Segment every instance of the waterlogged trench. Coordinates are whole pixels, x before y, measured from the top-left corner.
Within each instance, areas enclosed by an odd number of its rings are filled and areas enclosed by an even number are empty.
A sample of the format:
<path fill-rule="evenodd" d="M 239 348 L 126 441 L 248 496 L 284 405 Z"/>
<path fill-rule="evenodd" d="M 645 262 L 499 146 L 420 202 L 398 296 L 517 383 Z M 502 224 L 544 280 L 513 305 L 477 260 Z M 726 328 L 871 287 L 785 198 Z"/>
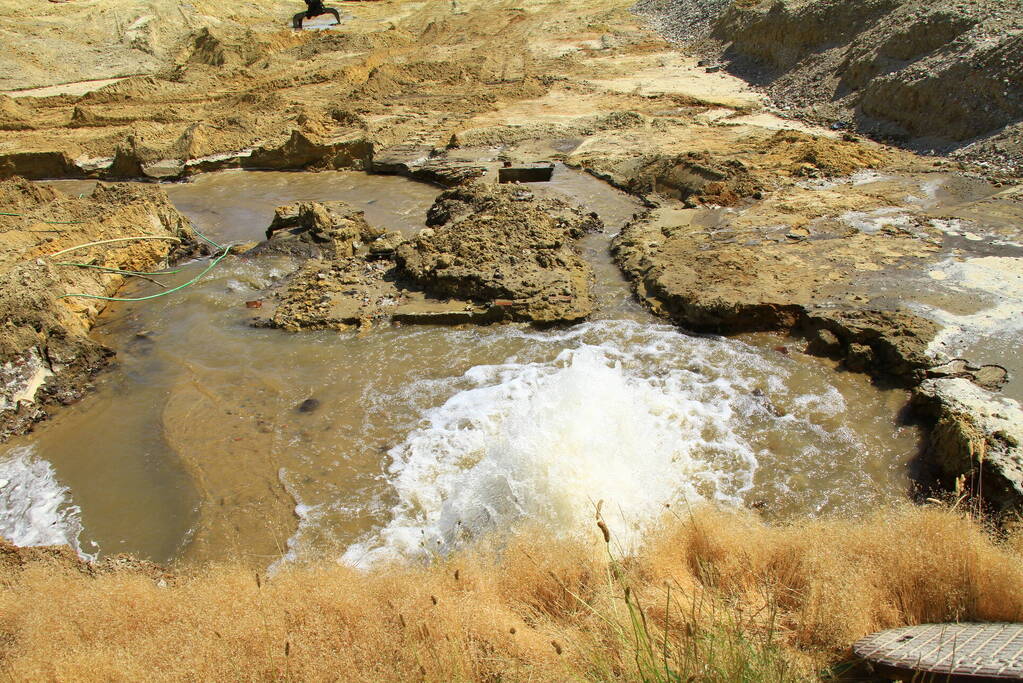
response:
<path fill-rule="evenodd" d="M 744 341 L 687 335 L 648 316 L 633 299 L 607 252 L 607 240 L 639 207 L 632 200 L 584 174 L 559 167 L 551 185 L 603 217 L 607 234 L 587 237 L 581 247 L 596 269 L 599 311 L 592 321 L 563 330 L 539 331 L 517 325 L 477 327 L 384 327 L 365 334 L 326 332 L 289 333 L 252 327 L 244 301 L 259 298 L 295 265 L 287 260 L 227 259 L 202 282 L 171 297 L 109 307 L 94 334 L 118 352 L 118 370 L 101 376 L 98 390 L 29 436 L 10 443 L 0 461 L 0 477 L 12 480 L 0 493 L 6 521 L 0 532 L 22 542 L 77 542 L 83 554 L 130 552 L 160 561 L 244 558 L 260 565 L 325 556 L 365 565 L 379 558 L 433 555 L 488 530 L 527 520 L 563 533 L 589 533 L 597 500 L 623 543 L 633 543 L 673 505 L 702 499 L 761 507 L 773 516 L 856 512 L 905 496 L 919 435 L 896 421 L 907 395 L 877 390 L 862 376 L 838 373 L 824 361 L 774 350 L 780 341 L 767 337 Z M 260 239 L 276 205 L 299 200 L 343 199 L 365 210 L 370 223 L 411 233 L 417 230 L 439 189 L 404 179 L 351 173 L 225 173 L 166 188 L 172 199 L 203 231 L 220 241 Z M 163 279 L 168 286 L 192 277 L 185 272 Z M 149 284 L 131 291 L 157 291 Z"/>

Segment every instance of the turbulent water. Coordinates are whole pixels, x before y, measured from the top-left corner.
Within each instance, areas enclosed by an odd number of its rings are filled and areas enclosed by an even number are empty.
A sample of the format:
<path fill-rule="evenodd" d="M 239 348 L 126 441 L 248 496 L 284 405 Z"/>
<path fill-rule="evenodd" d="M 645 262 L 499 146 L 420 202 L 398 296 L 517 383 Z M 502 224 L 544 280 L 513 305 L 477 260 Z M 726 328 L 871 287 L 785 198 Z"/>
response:
<path fill-rule="evenodd" d="M 636 304 L 606 252 L 607 239 L 638 209 L 634 202 L 588 176 L 559 167 L 552 185 L 604 217 L 607 234 L 589 236 L 581 247 L 596 268 L 599 309 L 594 321 L 564 330 L 538 331 L 517 325 L 474 327 L 382 327 L 363 335 L 329 332 L 290 333 L 249 327 L 245 301 L 261 297 L 295 265 L 287 261 L 228 259 L 200 283 L 169 297 L 109 308 L 95 334 L 118 352 L 118 371 L 100 378 L 98 391 L 14 445 L 2 461 L 46 495 L 3 502 L 5 531 L 25 544 L 82 541 L 105 552 L 133 552 L 162 562 L 181 558 L 212 513 L 261 514 L 282 485 L 295 518 L 290 530 L 256 524 L 221 539 L 222 548 L 205 549 L 204 559 L 225 559 L 263 548 L 256 557 L 265 565 L 328 556 L 362 567 L 387 558 L 419 558 L 443 553 L 482 533 L 527 522 L 561 534 L 591 533 L 598 502 L 619 544 L 631 546 L 674 505 L 703 500 L 757 507 L 774 516 L 861 512 L 904 496 L 919 434 L 896 421 L 906 393 L 876 390 L 865 377 L 837 372 L 823 361 L 774 349 L 785 341 L 771 338 L 743 341 L 684 334 L 653 319 Z M 438 189 L 404 180 L 352 174 L 224 173 L 169 188 L 171 197 L 202 229 L 219 241 L 258 239 L 278 204 L 301 199 L 343 199 L 365 208 L 372 223 L 409 232 L 418 228 Z M 193 276 L 186 272 L 164 279 L 169 287 Z M 297 410 L 312 398 L 316 410 Z"/>
<path fill-rule="evenodd" d="M 623 321 L 588 323 L 563 333 L 498 332 L 522 340 L 522 353 L 501 363 L 475 366 L 460 376 L 421 382 L 389 400 L 440 405 L 423 409 L 417 426 L 389 452 L 388 481 L 398 499 L 385 526 L 345 551 L 344 560 L 360 565 L 381 558 L 442 552 L 487 530 L 529 519 L 565 533 L 589 532 L 598 501 L 620 544 L 630 546 L 675 503 L 711 500 L 738 505 L 757 484 L 758 470 L 785 462 L 786 477 L 769 476 L 777 497 L 796 496 L 801 473 L 820 479 L 816 485 L 844 486 L 841 497 L 870 495 L 869 481 L 825 481 L 831 469 L 820 461 L 824 453 L 850 458 L 869 446 L 835 417 L 851 408 L 822 375 L 794 386 L 795 363 L 734 341 L 681 335 L 671 327 Z M 772 442 L 799 433 L 812 439 L 800 449 L 781 454 L 771 452 Z"/>
<path fill-rule="evenodd" d="M 79 551 L 79 535 L 82 531 L 79 508 L 70 502 L 70 490 L 58 483 L 52 466 L 47 462 L 36 457 L 30 448 L 16 448 L 0 458 L 0 536 L 19 546 L 58 545 L 69 545 Z"/>

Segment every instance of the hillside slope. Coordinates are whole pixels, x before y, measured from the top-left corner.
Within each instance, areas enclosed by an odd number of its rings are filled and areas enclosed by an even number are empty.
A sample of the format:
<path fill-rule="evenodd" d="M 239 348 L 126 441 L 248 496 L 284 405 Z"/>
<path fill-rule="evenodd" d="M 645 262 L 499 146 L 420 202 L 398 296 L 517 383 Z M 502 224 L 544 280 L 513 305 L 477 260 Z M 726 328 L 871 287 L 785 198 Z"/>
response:
<path fill-rule="evenodd" d="M 1016 0 L 739 0 L 732 2 L 685 0 L 640 3 L 666 36 L 678 41 L 709 37 L 728 70 L 763 87 L 779 107 L 798 117 L 852 127 L 868 134 L 925 150 L 955 151 L 961 155 L 1018 170 L 1023 161 L 1023 2 Z"/>

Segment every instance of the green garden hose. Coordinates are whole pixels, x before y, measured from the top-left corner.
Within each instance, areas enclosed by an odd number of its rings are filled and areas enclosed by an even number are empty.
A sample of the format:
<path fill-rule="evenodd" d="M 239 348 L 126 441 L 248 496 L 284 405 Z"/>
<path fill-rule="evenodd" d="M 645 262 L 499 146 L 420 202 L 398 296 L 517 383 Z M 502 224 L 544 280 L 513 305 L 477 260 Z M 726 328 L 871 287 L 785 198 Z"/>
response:
<path fill-rule="evenodd" d="M 220 255 L 215 258 L 205 269 L 194 278 L 183 284 L 170 289 L 166 291 L 144 297 L 130 298 L 123 298 L 77 293 L 67 294 L 57 297 L 59 299 L 75 297 L 118 302 L 134 302 L 150 300 L 170 294 L 183 289 L 193 284 L 198 281 L 217 265 L 220 261 L 230 253 L 229 248 L 225 247 Z"/>
<path fill-rule="evenodd" d="M 218 264 L 229 252 L 229 247 L 221 245 L 206 236 L 197 229 L 193 228 L 194 232 L 203 240 L 222 253 L 212 260 L 206 268 L 194 278 L 183 284 L 159 293 L 143 297 L 131 298 L 110 297 L 80 293 L 65 294 L 56 298 L 84 298 L 120 302 L 133 302 L 150 300 L 179 291 L 197 282 Z M 177 242 L 182 242 L 180 238 L 169 236 L 134 236 L 90 242 L 61 250 L 48 255 L 52 257 L 86 248 L 99 245 L 139 240 L 169 240 Z M 181 269 L 159 272 L 128 271 L 91 264 L 72 262 L 59 262 L 55 265 L 73 266 L 96 269 L 106 272 L 142 276 L 179 273 Z"/>

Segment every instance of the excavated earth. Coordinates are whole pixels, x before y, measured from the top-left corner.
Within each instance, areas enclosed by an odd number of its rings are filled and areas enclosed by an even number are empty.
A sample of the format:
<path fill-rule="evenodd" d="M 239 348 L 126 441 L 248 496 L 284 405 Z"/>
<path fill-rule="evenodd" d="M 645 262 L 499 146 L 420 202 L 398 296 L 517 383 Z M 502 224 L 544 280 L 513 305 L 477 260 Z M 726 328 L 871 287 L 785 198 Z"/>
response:
<path fill-rule="evenodd" d="M 427 228 L 407 240 L 399 234 L 372 230 L 360 214 L 342 203 L 300 205 L 299 210 L 280 206 L 268 231 L 268 240 L 245 253 L 295 253 L 294 241 L 320 242 L 332 248 L 322 250 L 285 283 L 277 305 L 265 324 L 290 330 L 309 329 L 341 329 L 383 322 L 444 324 L 523 321 L 540 325 L 582 322 L 593 311 L 592 269 L 572 246 L 584 234 L 602 229 L 601 222 L 556 197 L 540 198 L 544 191 L 473 183 L 442 193 L 427 215 Z M 292 213 L 302 222 L 293 235 L 280 228 Z M 337 248 L 337 225 L 352 224 L 344 234 L 343 247 Z M 361 253 L 355 245 L 366 243 Z"/>
<path fill-rule="evenodd" d="M 991 168 L 1018 175 L 1023 166 L 1023 3 L 1018 0 L 870 0 L 852 3 L 841 0 L 764 0 L 687 2 L 645 0 L 639 5 L 669 39 L 680 41 L 700 39 L 702 51 L 712 60 L 720 60 L 729 71 L 759 85 L 785 115 L 833 125 L 837 129 L 852 128 L 920 150 L 939 151 Z"/>
<path fill-rule="evenodd" d="M 591 272 L 576 244 L 597 220 L 532 186 L 497 187 L 488 182 L 502 164 L 553 161 L 580 168 L 641 198 L 648 208 L 615 239 L 614 255 L 644 303 L 687 329 L 720 333 L 772 330 L 792 333 L 808 352 L 840 358 L 846 368 L 916 389 L 916 406 L 933 424 L 930 452 L 951 481 L 964 474 L 984 481 L 992 503 L 1005 508 L 1023 501 L 1018 341 L 1023 314 L 1023 188 L 1012 161 L 1021 112 L 1018 12 L 1008 3 L 871 2 L 862 17 L 846 17 L 836 0 L 720 3 L 705 25 L 724 45 L 726 59 L 778 98 L 807 92 L 813 108 L 829 97 L 838 109 L 812 120 L 845 118 L 894 138 L 932 136 L 935 147 L 993 151 L 979 161 L 1003 160 L 997 177 L 944 157 L 930 157 L 779 115 L 763 92 L 670 44 L 623 0 L 428 3 L 397 0 L 346 4 L 342 26 L 287 30 L 294 3 L 233 4 L 157 0 L 71 1 L 29 9 L 4 2 L 0 22 L 7 50 L 0 68 L 0 172 L 0 209 L 18 216 L 0 216 L 3 435 L 25 429 L 55 402 L 73 400 L 108 353 L 86 336 L 100 300 L 57 297 L 69 293 L 112 294 L 123 281 L 121 274 L 57 264 L 47 255 L 84 242 L 142 234 L 183 240 L 145 240 L 87 255 L 106 268 L 150 271 L 194 245 L 186 222 L 156 186 L 102 185 L 89 197 L 74 198 L 23 179 L 57 178 L 176 180 L 217 169 L 350 169 L 401 174 L 449 187 L 430 211 L 429 226 L 412 237 L 380 231 L 342 202 L 300 203 L 278 208 L 263 243 L 234 248 L 239 259 L 278 252 L 307 260 L 259 312 L 261 324 L 289 329 L 358 327 L 391 322 L 571 324 L 591 314 Z M 661 30 L 693 2 L 660 2 Z"/>
<path fill-rule="evenodd" d="M 112 297 L 126 278 L 115 270 L 151 271 L 195 249 L 194 237 L 187 221 L 172 205 L 159 187 L 123 184 L 99 185 L 90 196 L 75 197 L 19 179 L 0 182 L 0 199 L 6 215 L 0 215 L 0 318 L 0 438 L 25 431 L 48 414 L 48 405 L 68 403 L 80 397 L 92 373 L 104 366 L 111 352 L 87 336 L 103 304 L 102 300 L 82 297 L 60 298 L 67 293 Z M 146 238 L 67 252 L 59 255 L 55 253 L 89 242 L 127 237 L 142 236 Z"/>

